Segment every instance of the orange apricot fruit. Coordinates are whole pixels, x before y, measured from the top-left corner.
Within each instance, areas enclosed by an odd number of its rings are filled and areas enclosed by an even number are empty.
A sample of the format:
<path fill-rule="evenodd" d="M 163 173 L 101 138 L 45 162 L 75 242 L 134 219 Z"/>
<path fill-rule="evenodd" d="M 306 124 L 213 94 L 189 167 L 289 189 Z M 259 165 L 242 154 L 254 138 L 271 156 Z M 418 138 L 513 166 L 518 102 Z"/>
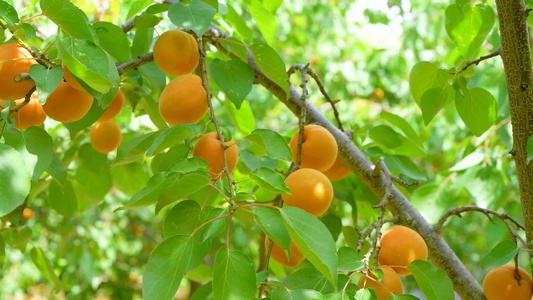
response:
<path fill-rule="evenodd" d="M 122 107 L 124 103 L 124 95 L 119 87 L 117 94 L 109 105 L 104 113 L 98 120 L 99 121 L 103 121 L 110 120 L 117 116 L 122 108 Z"/>
<path fill-rule="evenodd" d="M 75 89 L 82 91 L 85 91 L 83 87 L 80 84 L 72 75 L 68 68 L 63 63 L 62 67 L 64 72 L 64 78 L 69 85 Z"/>
<path fill-rule="evenodd" d="M 14 81 L 15 75 L 22 73 L 28 73 L 31 65 L 36 63 L 36 62 L 30 52 L 19 44 L 15 43 L 8 43 L 0 45 L 0 99 L 7 100 L 15 100 L 23 98 L 35 86 L 35 82 L 33 81 L 22 82 L 18 83 Z"/>
<path fill-rule="evenodd" d="M 202 84 L 202 80 L 199 76 L 192 74 L 187 74 L 176 78 L 169 82 L 160 95 L 159 104 L 159 111 L 162 117 L 169 125 L 173 126 L 179 124 L 193 124 L 199 121 L 206 113 L 208 109 L 207 94 Z"/>
<path fill-rule="evenodd" d="M 291 241 L 290 252 L 290 259 L 288 259 L 286 254 L 280 246 L 274 242 L 272 244 L 272 248 L 270 253 L 270 257 L 275 261 L 280 264 L 287 267 L 293 267 L 299 265 L 305 257 L 297 247 L 293 241 Z M 265 248 L 268 252 L 269 245 L 271 240 L 267 237 L 265 240 Z"/>
<path fill-rule="evenodd" d="M 300 160 L 300 168 L 311 168 L 322 172 L 328 170 L 334 163 L 337 156 L 337 152 L 338 150 L 336 141 L 332 134 L 322 126 L 316 125 L 307 125 L 304 127 L 303 140 L 301 149 Z M 299 129 L 290 140 L 289 144 L 293 157 L 293 161 L 296 161 L 299 135 Z"/>
<path fill-rule="evenodd" d="M 511 264 L 508 264 L 492 269 L 485 277 L 483 281 L 483 289 L 485 297 L 489 300 L 530 300 L 533 292 L 533 287 L 532 280 L 528 273 L 522 268 L 518 266 L 518 274 L 520 275 L 519 286 L 517 279 L 517 275 L 515 265 Z"/>
<path fill-rule="evenodd" d="M 416 259 L 427 260 L 428 251 L 427 246 L 423 238 L 415 231 L 407 227 L 399 225 L 391 227 L 384 232 L 381 238 L 381 248 L 378 257 L 378 264 L 385 266 L 390 266 L 400 275 L 408 275 L 412 273 L 408 269 L 400 266 L 407 266 Z"/>
<path fill-rule="evenodd" d="M 377 278 L 374 274 L 369 273 L 368 277 L 364 272 L 359 280 L 357 284 L 360 289 L 365 289 L 372 288 L 376 294 L 378 300 L 387 300 L 389 296 L 393 294 L 398 295 L 403 294 L 403 285 L 401 280 L 398 274 L 392 268 L 388 267 L 379 267 L 383 272 L 383 276 L 379 282 Z"/>
<path fill-rule="evenodd" d="M 217 178 L 224 168 L 224 163 L 221 144 L 216 132 L 211 132 L 202 136 L 196 143 L 193 149 L 193 156 L 198 157 L 207 161 L 209 170 L 207 171 L 211 176 L 212 179 Z M 237 164 L 238 158 L 238 149 L 233 140 L 228 141 L 224 144 L 229 147 L 224 150 L 228 167 L 230 173 L 232 173 Z M 221 176 L 221 178 L 227 177 L 225 171 Z"/>
<path fill-rule="evenodd" d="M 383 99 L 385 95 L 383 89 L 376 87 L 373 92 L 372 91 L 371 97 L 378 101 Z"/>
<path fill-rule="evenodd" d="M 111 119 L 106 121 L 99 121 L 94 124 L 90 131 L 90 142 L 95 150 L 101 153 L 108 153 L 115 150 L 120 144 L 122 137 L 121 129 L 117 122 Z"/>
<path fill-rule="evenodd" d="M 283 194 L 282 197 L 286 205 L 300 208 L 301 209 L 316 216 L 320 216 L 327 211 L 331 203 L 333 196 L 333 187 L 329 179 L 322 173 L 314 169 L 306 168 L 302 168 L 292 173 L 285 179 L 285 183 L 291 192 L 291 195 Z"/>
<path fill-rule="evenodd" d="M 93 97 L 84 90 L 78 90 L 72 87 L 66 82 L 62 81 L 56 89 L 52 92 L 43 106 L 44 112 L 51 118 L 62 123 L 73 122 L 79 120 L 88 112 L 93 102 Z"/>
<path fill-rule="evenodd" d="M 35 92 L 31 97 L 29 102 L 24 106 L 20 108 L 18 112 L 12 112 L 12 115 L 15 121 L 15 128 L 22 130 L 24 130 L 31 126 L 38 126 L 44 123 L 46 116 L 41 104 L 39 103 L 38 98 Z M 4 100 L 0 100 L 0 110 L 6 107 L 7 105 Z M 16 100 L 14 105 L 19 105 L 23 103 L 26 99 L 19 99 L 21 100 Z"/>
<path fill-rule="evenodd" d="M 334 163 L 330 168 L 323 172 L 323 174 L 327 176 L 330 180 L 340 180 L 348 176 L 351 172 L 351 171 L 347 166 L 343 165 L 341 159 L 337 156 Z"/>
<path fill-rule="evenodd" d="M 34 211 L 31 209 L 26 207 L 26 208 L 23 209 L 22 214 L 21 216 L 22 220 L 28 220 L 34 217 Z"/>
<path fill-rule="evenodd" d="M 174 76 L 178 76 L 190 73 L 195 69 L 199 61 L 199 53 L 198 44 L 194 37 L 186 32 L 175 29 L 167 31 L 161 34 L 154 44 L 153 51 L 154 61 L 161 70 L 167 74 Z"/>

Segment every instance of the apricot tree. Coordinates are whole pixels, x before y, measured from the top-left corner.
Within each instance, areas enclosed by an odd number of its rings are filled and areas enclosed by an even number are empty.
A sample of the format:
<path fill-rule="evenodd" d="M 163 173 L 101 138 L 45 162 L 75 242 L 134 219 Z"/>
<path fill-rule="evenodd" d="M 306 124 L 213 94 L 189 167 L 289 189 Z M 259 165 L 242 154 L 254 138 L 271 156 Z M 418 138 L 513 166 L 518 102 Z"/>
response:
<path fill-rule="evenodd" d="M 134 1 L 0 0 L 0 287 L 0 296 L 27 293 L 41 282 L 48 297 L 82 298 L 103 295 L 114 298 L 178 299 L 391 299 L 455 299 L 481 299 L 503 296 L 481 286 L 482 279 L 501 281 L 519 295 L 532 296 L 529 277 L 533 228 L 533 144 L 532 140 L 533 80 L 529 38 L 531 1 L 513 0 L 491 2 L 469 1 L 389 1 L 366 7 L 365 1 L 316 1 L 248 0 Z M 29 107 L 36 112 L 41 104 L 44 112 L 30 122 L 24 121 Z"/>

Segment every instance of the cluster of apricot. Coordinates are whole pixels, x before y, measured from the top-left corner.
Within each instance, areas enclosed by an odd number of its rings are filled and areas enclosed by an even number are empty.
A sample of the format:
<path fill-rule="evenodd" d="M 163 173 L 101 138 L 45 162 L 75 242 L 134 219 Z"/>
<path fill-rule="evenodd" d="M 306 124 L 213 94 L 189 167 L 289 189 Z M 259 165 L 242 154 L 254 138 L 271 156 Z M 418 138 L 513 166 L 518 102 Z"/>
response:
<path fill-rule="evenodd" d="M 427 245 L 421 236 L 413 230 L 404 226 L 397 225 L 391 227 L 383 233 L 381 240 L 381 247 L 378 256 L 379 269 L 384 272 L 381 281 L 377 280 L 376 276 L 370 273 L 362 275 L 358 282 L 358 286 L 362 289 L 371 288 L 375 291 L 378 300 L 386 300 L 391 294 L 403 294 L 403 285 L 399 275 L 410 275 L 411 273 L 406 267 L 416 259 L 426 260 L 428 252 Z"/>
<path fill-rule="evenodd" d="M 65 123 L 77 121 L 87 114 L 93 103 L 93 98 L 71 74 L 63 64 L 64 79 L 50 95 L 43 106 L 39 103 L 37 93 L 32 94 L 28 103 L 12 113 L 15 123 L 15 128 L 24 130 L 31 126 L 38 126 L 44 123 L 47 116 L 57 121 Z M 16 75 L 22 73 L 28 73 L 31 66 L 37 63 L 29 50 L 17 43 L 7 43 L 0 45 L 0 109 L 7 107 L 6 101 L 14 101 L 11 107 L 20 105 L 24 102 L 24 98 L 35 86 L 34 82 L 22 82 L 18 83 L 14 81 Z M 90 142 L 97 151 L 107 153 L 117 148 L 120 143 L 122 137 L 119 125 L 113 119 L 120 111 L 124 102 L 124 97 L 120 89 L 117 95 L 104 114 L 91 130 Z"/>

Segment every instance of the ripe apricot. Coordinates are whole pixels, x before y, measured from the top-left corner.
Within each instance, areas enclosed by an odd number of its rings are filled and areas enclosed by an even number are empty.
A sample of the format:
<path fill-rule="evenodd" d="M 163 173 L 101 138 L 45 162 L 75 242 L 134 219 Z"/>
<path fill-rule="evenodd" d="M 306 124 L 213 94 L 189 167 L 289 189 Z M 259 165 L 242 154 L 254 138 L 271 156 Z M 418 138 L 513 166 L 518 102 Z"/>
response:
<path fill-rule="evenodd" d="M 202 84 L 202 80 L 199 76 L 192 74 L 187 74 L 176 78 L 169 82 L 160 95 L 159 104 L 159 111 L 162 117 L 169 125 L 173 126 L 179 124 L 193 124 L 199 121 L 206 113 L 208 109 L 207 94 Z"/>
<path fill-rule="evenodd" d="M 403 285 L 401 280 L 397 273 L 392 268 L 388 267 L 379 267 L 383 272 L 383 278 L 379 282 L 374 274 L 369 273 L 369 276 L 363 273 L 359 280 L 357 284 L 360 289 L 365 289 L 372 288 L 376 294 L 378 300 L 387 300 L 390 295 L 394 294 L 396 295 L 403 294 Z"/>
<path fill-rule="evenodd" d="M 286 205 L 297 207 L 315 216 L 319 216 L 326 212 L 330 205 L 333 197 L 333 188 L 329 179 L 323 174 L 315 169 L 303 168 L 292 173 L 285 179 L 285 183 L 291 192 L 291 195 L 283 194 L 282 197 Z"/>
<path fill-rule="evenodd" d="M 103 121 L 110 120 L 117 116 L 120 111 L 121 110 L 124 103 L 124 95 L 119 87 L 117 94 L 104 113 L 98 120 L 99 121 Z"/>
<path fill-rule="evenodd" d="M 28 220 L 34 217 L 34 211 L 31 209 L 26 207 L 26 208 L 23 209 L 22 214 L 21 216 L 22 220 Z"/>
<path fill-rule="evenodd" d="M 290 252 L 290 259 L 287 258 L 287 256 L 280 246 L 274 242 L 272 244 L 272 248 L 270 253 L 270 257 L 275 261 L 280 264 L 287 267 L 293 267 L 299 265 L 305 257 L 301 252 L 296 246 L 293 241 L 291 241 Z M 270 244 L 270 239 L 267 237 L 265 240 L 265 247 L 267 252 Z"/>
<path fill-rule="evenodd" d="M 64 72 L 64 78 L 69 85 L 74 88 L 81 91 L 84 91 L 84 89 L 80 84 L 80 83 L 76 81 L 67 67 L 63 63 L 62 67 Z"/>
<path fill-rule="evenodd" d="M 341 159 L 337 156 L 334 163 L 330 168 L 323 172 L 323 174 L 327 176 L 330 180 L 340 180 L 348 176 L 351 172 L 351 171 L 347 166 L 343 165 Z"/>
<path fill-rule="evenodd" d="M 371 97 L 378 101 L 383 99 L 385 94 L 384 93 L 383 89 L 376 87 L 372 93 Z"/>
<path fill-rule="evenodd" d="M 94 149 L 101 153 L 108 153 L 114 150 L 119 146 L 122 139 L 122 135 L 120 126 L 112 119 L 105 121 L 99 121 L 94 124 L 90 131 L 90 142 Z"/>
<path fill-rule="evenodd" d="M 508 264 L 492 269 L 485 277 L 483 281 L 483 289 L 485 297 L 489 300 L 530 300 L 532 295 L 533 286 L 531 278 L 527 272 L 523 268 L 519 267 L 518 272 L 520 276 L 520 285 L 518 285 L 515 267 L 513 264 Z"/>
<path fill-rule="evenodd" d="M 303 139 L 300 157 L 301 162 L 300 165 L 301 168 L 311 168 L 322 172 L 328 170 L 334 163 L 337 156 L 337 144 L 335 139 L 331 133 L 323 127 L 318 125 L 306 125 L 304 128 Z M 293 157 L 293 161 L 296 161 L 299 135 L 299 129 L 290 140 L 289 144 Z"/>
<path fill-rule="evenodd" d="M 407 266 L 416 259 L 427 260 L 428 249 L 424 239 L 415 231 L 407 227 L 399 225 L 391 227 L 384 232 L 381 238 L 381 248 L 378 257 L 378 263 L 383 266 L 390 265 L 395 270 L 398 275 L 408 275 L 412 273 L 406 268 L 396 266 Z"/>
<path fill-rule="evenodd" d="M 15 43 L 0 44 L 0 99 L 7 100 L 16 100 L 22 98 L 35 86 L 35 82 L 32 81 L 16 83 L 13 78 L 20 73 L 28 73 L 31 65 L 36 63 L 36 62 L 30 52 L 19 44 Z"/>
<path fill-rule="evenodd" d="M 41 104 L 39 103 L 36 92 L 31 97 L 29 102 L 24 106 L 17 112 L 12 112 L 12 115 L 15 121 L 15 128 L 22 130 L 24 130 L 31 126 L 38 126 L 44 123 L 46 116 Z M 4 100 L 0 100 L 0 110 L 7 106 Z M 19 99 L 21 100 L 16 100 L 14 105 L 19 105 L 23 103 L 26 99 Z"/>
<path fill-rule="evenodd" d="M 90 94 L 83 90 L 78 90 L 73 88 L 66 82 L 62 81 L 56 89 L 52 92 L 43 106 L 44 110 L 49 117 L 57 121 L 65 123 L 79 120 L 88 112 L 93 102 L 93 98 Z"/>
<path fill-rule="evenodd" d="M 199 55 L 198 44 L 194 37 L 187 33 L 176 29 L 167 31 L 160 35 L 154 45 L 153 50 L 154 61 L 161 70 L 167 74 L 175 76 L 178 76 L 190 73 L 195 69 L 199 61 Z"/>
<path fill-rule="evenodd" d="M 207 172 L 210 174 L 212 179 L 217 178 L 224 168 L 224 163 L 221 144 L 216 132 L 211 132 L 202 136 L 196 143 L 193 149 L 193 156 L 198 157 L 207 161 L 209 170 Z M 226 159 L 228 167 L 230 173 L 232 173 L 237 164 L 238 158 L 238 149 L 233 140 L 225 142 L 225 146 L 230 146 L 225 151 Z M 222 178 L 226 177 L 226 173 L 224 172 L 221 177 Z"/>

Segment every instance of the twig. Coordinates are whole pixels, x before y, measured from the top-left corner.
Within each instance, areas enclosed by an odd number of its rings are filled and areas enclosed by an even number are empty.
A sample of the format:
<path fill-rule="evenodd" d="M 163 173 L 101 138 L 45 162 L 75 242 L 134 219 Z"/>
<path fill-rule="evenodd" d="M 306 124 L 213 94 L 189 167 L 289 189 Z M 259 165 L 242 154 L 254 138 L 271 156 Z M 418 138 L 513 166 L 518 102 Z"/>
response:
<path fill-rule="evenodd" d="M 455 75 L 465 71 L 472 65 L 477 65 L 481 62 L 483 61 L 499 55 L 501 54 L 501 47 L 500 47 L 491 53 L 481 57 L 477 59 L 472 61 L 468 61 L 465 66 L 464 66 L 460 69 L 454 72 L 449 72 L 449 74 Z"/>
<path fill-rule="evenodd" d="M 317 74 L 310 68 L 309 69 L 309 75 L 314 79 L 318 86 L 321 92 L 326 99 L 331 105 L 338 125 L 338 128 L 343 132 L 344 132 L 344 128 L 343 127 L 340 119 L 338 109 L 337 111 L 336 104 L 341 100 L 339 99 L 333 100 L 329 95 L 326 90 L 323 84 Z"/>
<path fill-rule="evenodd" d="M 359 239 L 358 244 L 357 251 L 360 252 L 365 239 L 371 234 L 373 230 L 377 228 L 378 225 L 382 225 L 388 223 L 394 223 L 398 221 L 399 220 L 398 216 L 393 216 L 388 218 L 381 221 L 381 224 L 375 223 L 374 223 L 368 227 L 365 231 L 359 234 Z"/>
<path fill-rule="evenodd" d="M 305 103 L 307 98 L 308 92 L 306 84 L 308 83 L 307 78 L 308 64 L 306 65 L 294 65 L 289 68 L 288 72 L 288 77 L 295 72 L 296 68 L 300 71 L 301 75 L 301 82 L 300 86 L 302 89 L 302 91 L 300 99 L 302 104 L 300 113 L 299 122 L 299 127 L 298 134 L 299 132 L 297 147 L 296 159 L 290 169 L 289 174 L 293 172 L 300 166 L 301 162 L 301 151 L 302 145 L 304 141 L 304 135 L 306 119 L 306 108 Z"/>

